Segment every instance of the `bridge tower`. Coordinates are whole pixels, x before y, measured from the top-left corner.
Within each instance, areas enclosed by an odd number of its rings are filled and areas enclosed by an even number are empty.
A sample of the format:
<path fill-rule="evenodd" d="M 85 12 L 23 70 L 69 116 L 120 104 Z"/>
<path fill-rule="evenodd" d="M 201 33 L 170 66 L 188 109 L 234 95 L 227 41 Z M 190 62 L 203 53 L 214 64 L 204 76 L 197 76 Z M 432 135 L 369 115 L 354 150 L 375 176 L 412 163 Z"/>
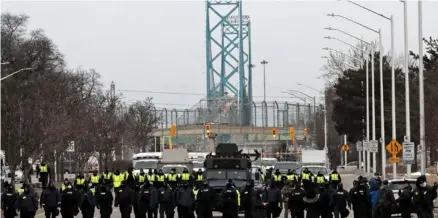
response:
<path fill-rule="evenodd" d="M 250 17 L 242 14 L 242 0 L 206 0 L 206 72 L 207 94 L 207 102 L 210 107 L 216 107 L 218 104 L 214 102 L 230 94 L 235 98 L 237 109 L 238 124 L 246 125 L 250 125 L 251 121 L 252 103 L 252 80 L 251 43 L 251 26 Z"/>

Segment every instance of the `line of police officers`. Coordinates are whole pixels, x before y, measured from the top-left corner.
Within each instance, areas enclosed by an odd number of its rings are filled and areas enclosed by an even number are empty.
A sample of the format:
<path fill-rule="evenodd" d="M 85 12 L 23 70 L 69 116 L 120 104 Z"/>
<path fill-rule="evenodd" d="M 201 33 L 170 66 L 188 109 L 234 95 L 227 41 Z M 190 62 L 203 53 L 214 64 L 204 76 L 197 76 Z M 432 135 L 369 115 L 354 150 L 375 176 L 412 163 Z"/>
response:
<path fill-rule="evenodd" d="M 289 214 L 294 218 L 303 218 L 305 213 L 307 218 L 326 218 L 330 217 L 341 218 L 347 217 L 352 209 L 355 218 L 389 218 L 398 204 L 403 218 L 410 217 L 410 213 L 416 213 L 421 218 L 433 218 L 433 201 L 436 197 L 437 184 L 432 187 L 428 186 L 424 176 L 417 178 L 417 186 L 414 191 L 408 184 L 399 192 L 399 199 L 395 200 L 392 191 L 388 187 L 388 181 L 381 182 L 378 176 L 369 181 L 361 176 L 354 182 L 354 186 L 349 192 L 343 188 L 340 175 L 334 170 L 327 181 L 323 174 L 313 175 L 307 168 L 299 175 L 291 169 L 286 175 L 282 175 L 278 170 L 272 174 L 272 168 L 261 178 L 267 185 L 260 189 L 254 188 L 254 181 L 248 182 L 241 192 L 236 188 L 230 179 L 217 200 L 215 192 L 204 178 L 201 170 L 191 175 L 186 168 L 181 174 L 177 174 L 174 169 L 166 176 L 161 170 L 147 173 L 141 171 L 137 176 L 133 173 L 132 168 L 125 172 L 117 171 L 111 174 L 108 169 L 100 176 L 96 172 L 87 179 L 79 174 L 72 185 L 67 178 L 58 191 L 52 182 L 48 182 L 48 187 L 43 190 L 39 202 L 32 186 L 25 184 L 19 190 L 14 190 L 13 185 L 6 185 L 7 189 L 2 195 L 2 209 L 6 218 L 15 217 L 17 209 L 23 218 L 34 217 L 39 205 L 45 212 L 46 217 L 56 217 L 60 212 L 62 217 L 71 218 L 81 212 L 84 218 L 94 217 L 95 208 L 100 210 L 101 217 L 108 218 L 112 215 L 113 198 L 112 189 L 115 193 L 114 207 L 119 207 L 122 218 L 130 217 L 132 210 L 137 218 L 156 217 L 159 213 L 161 218 L 167 217 L 173 218 L 176 206 L 179 218 L 194 218 L 196 213 L 197 217 L 212 217 L 213 208 L 219 208 L 222 212 L 224 218 L 237 218 L 239 209 L 243 210 L 246 218 L 277 218 L 284 209 L 284 218 L 288 218 Z"/>

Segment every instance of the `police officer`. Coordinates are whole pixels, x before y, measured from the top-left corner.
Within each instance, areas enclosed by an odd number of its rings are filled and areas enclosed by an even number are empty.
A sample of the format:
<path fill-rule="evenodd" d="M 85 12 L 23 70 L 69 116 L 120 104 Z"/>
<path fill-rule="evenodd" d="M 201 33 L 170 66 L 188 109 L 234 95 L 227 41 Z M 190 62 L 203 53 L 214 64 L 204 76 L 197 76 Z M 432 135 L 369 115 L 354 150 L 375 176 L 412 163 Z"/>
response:
<path fill-rule="evenodd" d="M 318 184 L 322 184 L 326 182 L 327 182 L 323 174 L 319 171 L 316 177 L 316 183 Z"/>
<path fill-rule="evenodd" d="M 61 199 L 60 192 L 57 190 L 52 181 L 50 181 L 48 185 L 48 188 L 44 190 L 43 191 L 41 195 L 40 202 L 41 207 L 44 208 L 46 218 L 55 218 L 59 213 L 58 206 L 62 205 L 61 204 Z"/>
<path fill-rule="evenodd" d="M 331 197 L 332 195 L 330 191 L 330 184 L 328 183 L 324 183 L 326 184 L 322 184 L 318 185 L 319 197 L 318 203 L 320 204 L 320 214 L 321 218 L 331 218 L 333 217 L 332 212 L 333 211 L 331 207 L 330 208 L 331 201 Z"/>
<path fill-rule="evenodd" d="M 119 208 L 121 214 L 121 218 L 130 218 L 130 215 L 132 211 L 133 199 L 133 194 L 130 188 L 127 185 L 126 186 L 124 180 L 120 185 L 117 192 L 115 200 L 114 206 Z"/>
<path fill-rule="evenodd" d="M 108 189 L 106 185 L 100 185 L 99 188 L 99 190 L 95 196 L 96 202 L 96 208 L 100 210 L 100 212 L 101 218 L 110 218 L 110 217 L 112 213 L 112 207 L 114 198 L 113 197 L 112 192 Z"/>
<path fill-rule="evenodd" d="M 63 218 L 72 218 L 78 214 L 79 212 L 79 205 L 77 193 L 73 188 L 72 184 L 68 184 L 62 192 L 61 190 L 61 214 Z"/>
<path fill-rule="evenodd" d="M 175 196 L 173 191 L 167 183 L 159 189 L 158 201 L 160 205 L 159 211 L 160 217 L 160 218 L 164 218 L 164 217 L 168 218 L 172 218 L 174 217 L 174 213 L 175 205 L 174 196 Z"/>
<path fill-rule="evenodd" d="M 184 168 L 183 172 L 181 174 L 179 180 L 181 185 L 182 184 L 189 184 L 191 180 L 191 176 L 187 168 Z"/>
<path fill-rule="evenodd" d="M 136 176 L 137 182 L 136 182 L 138 186 L 141 186 L 145 183 L 146 179 L 145 173 L 142 168 L 141 170 L 140 168 L 140 173 Z"/>
<path fill-rule="evenodd" d="M 4 184 L 4 188 L 6 191 L 1 194 L 1 208 L 3 211 L 4 217 L 7 218 L 13 218 L 17 215 L 16 210 L 16 203 L 19 197 L 19 194 L 14 191 L 14 189 L 13 185 L 9 185 L 8 182 L 5 182 Z"/>
<path fill-rule="evenodd" d="M 199 188 L 195 193 L 197 211 L 199 212 L 199 216 L 197 217 L 206 218 L 212 218 L 213 216 L 213 205 L 215 198 L 215 194 L 214 190 L 210 187 L 208 181 L 204 179 L 202 182 L 202 184 Z"/>
<path fill-rule="evenodd" d="M 411 212 L 415 212 L 416 211 L 412 210 L 413 206 L 412 199 L 413 194 L 412 189 L 408 182 L 406 180 L 403 188 L 399 190 L 399 198 L 396 200 L 399 204 L 399 206 L 402 218 L 410 218 L 411 216 Z"/>
<path fill-rule="evenodd" d="M 162 170 L 163 169 L 159 169 L 159 170 L 156 176 L 156 188 L 158 189 L 163 186 L 164 186 L 166 179 L 166 178 Z"/>
<path fill-rule="evenodd" d="M 368 189 L 363 179 L 359 179 L 361 180 L 357 181 L 357 185 L 355 187 L 354 186 L 350 192 L 352 205 L 353 205 L 354 217 L 357 218 L 365 218 L 370 217 L 371 203 L 370 201 Z"/>
<path fill-rule="evenodd" d="M 102 183 L 106 185 L 110 188 L 113 184 L 113 179 L 112 175 L 107 167 L 101 177 L 101 179 Z"/>
<path fill-rule="evenodd" d="M 115 170 L 117 171 L 112 175 L 112 178 L 114 190 L 116 196 L 117 198 L 118 193 L 120 193 L 119 191 L 122 183 L 123 181 L 122 175 L 121 174 L 119 170 Z"/>
<path fill-rule="evenodd" d="M 276 169 L 276 170 L 273 176 L 273 183 L 276 187 L 281 188 L 282 186 L 282 176 L 279 170 L 280 169 Z"/>
<path fill-rule="evenodd" d="M 141 188 L 135 203 L 133 204 L 138 205 L 137 211 L 136 218 L 145 218 L 148 214 L 148 217 L 152 217 L 153 213 L 153 209 L 151 207 L 150 199 L 154 197 L 150 196 L 155 194 L 151 193 L 151 192 L 155 192 L 155 190 L 154 186 L 150 182 L 146 182 Z"/>
<path fill-rule="evenodd" d="M 92 184 L 90 183 L 84 185 L 84 192 L 81 194 L 80 207 L 83 218 L 92 218 L 94 217 L 95 207 L 96 206 L 95 199 L 94 195 L 91 189 Z"/>
<path fill-rule="evenodd" d="M 301 184 L 298 182 L 294 182 L 296 183 L 292 183 L 289 185 L 293 188 L 289 194 L 287 203 L 288 205 L 288 211 L 285 207 L 285 218 L 290 211 L 291 214 L 291 218 L 304 218 L 304 210 L 305 208 L 303 199 L 305 195 L 305 191 L 301 188 Z"/>
<path fill-rule="evenodd" d="M 25 188 L 29 186 L 28 185 L 27 181 L 23 183 L 22 187 L 16 190 L 17 194 L 20 195 L 24 192 Z"/>
<path fill-rule="evenodd" d="M 286 180 L 291 183 L 295 181 L 298 181 L 299 180 L 299 176 L 297 175 L 295 170 L 288 169 L 288 172 L 286 176 Z"/>
<path fill-rule="evenodd" d="M 154 174 L 152 169 L 149 169 L 148 172 L 147 177 L 146 177 L 148 181 L 148 182 L 153 183 L 155 183 L 156 179 L 156 175 Z"/>
<path fill-rule="evenodd" d="M 312 177 L 311 172 L 307 169 L 309 168 L 305 168 L 301 174 L 300 179 L 301 180 L 303 184 L 303 188 L 307 190 L 307 189 L 312 181 Z"/>
<path fill-rule="evenodd" d="M 37 170 L 37 175 L 39 175 L 39 180 L 41 183 L 43 189 L 44 189 L 48 186 L 47 185 L 49 179 L 50 169 L 47 164 L 43 161 L 42 162 L 38 169 Z"/>
<path fill-rule="evenodd" d="M 426 178 L 423 174 L 422 176 L 418 177 L 416 183 L 416 187 L 414 191 L 413 200 L 416 210 L 417 216 L 420 218 L 430 218 L 434 217 L 433 208 L 434 210 L 434 206 L 433 199 L 434 201 L 437 197 L 437 191 L 438 185 L 435 183 L 433 187 L 427 185 Z"/>
<path fill-rule="evenodd" d="M 75 180 L 74 184 L 76 189 L 76 190 L 81 191 L 85 191 L 85 185 L 86 185 L 85 183 L 86 181 L 84 177 L 83 173 L 80 173 Z"/>
<path fill-rule="evenodd" d="M 264 194 L 263 198 L 263 202 L 267 205 L 267 209 L 266 213 L 268 218 L 275 218 L 279 215 L 282 208 L 281 201 L 281 192 L 272 182 L 271 184 Z"/>
<path fill-rule="evenodd" d="M 346 218 L 347 216 L 347 205 L 350 209 L 351 207 L 351 199 L 348 192 L 343 188 L 343 184 L 339 182 L 338 187 L 338 189 L 333 193 L 332 200 L 331 205 L 332 203 L 334 217 L 337 218 Z"/>
<path fill-rule="evenodd" d="M 342 182 L 341 177 L 337 171 L 335 170 L 330 174 L 329 179 L 329 181 L 332 186 L 332 189 L 335 190 L 337 189 L 338 185 Z"/>
<path fill-rule="evenodd" d="M 265 207 L 263 203 L 262 197 L 265 189 L 261 188 L 260 189 L 256 189 L 253 193 L 252 200 L 252 204 L 253 218 L 265 218 L 265 214 L 266 212 Z"/>
<path fill-rule="evenodd" d="M 63 183 L 61 185 L 60 192 L 62 193 L 67 187 L 67 186 L 71 185 L 71 183 L 68 178 L 65 178 Z"/>
<path fill-rule="evenodd" d="M 223 218 L 236 218 L 237 212 L 240 205 L 240 199 L 239 192 L 233 187 L 233 183 L 230 179 L 226 185 L 226 188 L 222 191 L 221 196 L 222 206 L 222 210 Z"/>
<path fill-rule="evenodd" d="M 146 183 L 144 183 L 141 185 L 138 184 L 140 183 L 137 183 L 133 192 L 133 207 L 134 217 L 139 218 L 137 217 L 142 217 L 141 213 L 140 215 L 140 207 L 138 199 L 139 199 L 140 195 L 141 187 Z M 136 178 L 137 178 L 138 181 L 139 176 L 139 174 Z"/>
<path fill-rule="evenodd" d="M 17 208 L 20 212 L 20 218 L 34 218 L 37 210 L 38 210 L 38 202 L 37 198 L 34 193 L 30 190 L 30 187 L 26 187 L 24 191 L 19 197 L 17 203 Z"/>
<path fill-rule="evenodd" d="M 178 176 L 179 177 L 176 173 L 176 169 L 174 168 L 172 168 L 170 173 L 167 175 L 167 179 L 168 183 L 173 190 L 175 190 L 178 184 L 178 178 L 179 180 Z"/>
<path fill-rule="evenodd" d="M 254 190 L 254 183 L 252 180 L 251 182 L 247 182 L 245 187 L 240 197 L 241 201 L 241 206 L 244 211 L 244 217 L 247 218 L 253 218 L 253 196 L 255 191 Z"/>
<path fill-rule="evenodd" d="M 93 172 L 93 173 L 90 177 L 90 181 L 93 185 L 93 186 L 97 187 L 100 182 L 100 177 L 97 172 L 96 170 L 94 171 Z"/>
<path fill-rule="evenodd" d="M 180 213 L 182 218 L 194 218 L 194 213 L 193 209 L 195 204 L 195 195 L 192 188 L 190 187 L 188 182 L 185 182 L 180 189 L 178 189 L 176 196 L 176 201 L 177 207 L 179 207 L 178 213 Z M 187 172 L 186 173 L 190 175 L 187 170 Z M 184 175 L 180 176 L 183 177 L 183 176 Z"/>
<path fill-rule="evenodd" d="M 199 187 L 203 184 L 203 173 L 201 169 L 198 169 L 198 170 L 195 175 L 194 180 L 195 178 L 195 184 L 198 188 Z"/>
<path fill-rule="evenodd" d="M 133 172 L 133 168 L 132 167 L 128 167 L 130 168 L 124 173 L 124 177 L 123 180 L 125 181 L 125 185 L 126 185 L 132 190 L 134 190 L 136 182 L 136 180 L 135 176 Z"/>

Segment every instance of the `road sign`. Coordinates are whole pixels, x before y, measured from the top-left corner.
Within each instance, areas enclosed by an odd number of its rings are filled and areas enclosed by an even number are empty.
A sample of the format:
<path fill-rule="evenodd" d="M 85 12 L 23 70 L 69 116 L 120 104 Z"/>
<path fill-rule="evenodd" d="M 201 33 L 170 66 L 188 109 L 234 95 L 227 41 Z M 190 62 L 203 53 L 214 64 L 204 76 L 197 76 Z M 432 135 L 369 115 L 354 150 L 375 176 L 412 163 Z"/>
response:
<path fill-rule="evenodd" d="M 371 140 L 370 143 L 369 147 L 369 151 L 373 153 L 377 153 L 378 151 L 378 141 L 376 140 Z"/>
<path fill-rule="evenodd" d="M 363 150 L 365 151 L 369 151 L 370 143 L 371 142 L 364 141 L 363 144 Z"/>
<path fill-rule="evenodd" d="M 341 150 L 345 152 L 346 152 L 350 149 L 348 145 L 347 144 L 343 144 L 345 145 L 342 145 Z"/>
<path fill-rule="evenodd" d="M 395 140 L 394 139 L 386 146 L 386 150 L 391 154 L 394 156 L 395 156 L 400 152 L 403 150 L 403 146 Z"/>
<path fill-rule="evenodd" d="M 66 150 L 66 152 L 74 152 L 75 150 L 75 145 L 74 141 L 70 141 L 68 146 Z"/>
<path fill-rule="evenodd" d="M 400 162 L 400 158 L 396 156 L 393 156 L 389 158 L 389 162 L 392 163 L 399 163 Z"/>
<path fill-rule="evenodd" d="M 403 163 L 406 164 L 411 164 L 415 163 L 415 157 L 414 152 L 415 146 L 413 142 L 406 142 L 406 141 L 402 143 L 403 151 Z"/>
<path fill-rule="evenodd" d="M 360 141 L 356 143 L 356 148 L 358 152 L 359 150 L 359 152 L 363 150 L 362 146 L 362 142 Z"/>

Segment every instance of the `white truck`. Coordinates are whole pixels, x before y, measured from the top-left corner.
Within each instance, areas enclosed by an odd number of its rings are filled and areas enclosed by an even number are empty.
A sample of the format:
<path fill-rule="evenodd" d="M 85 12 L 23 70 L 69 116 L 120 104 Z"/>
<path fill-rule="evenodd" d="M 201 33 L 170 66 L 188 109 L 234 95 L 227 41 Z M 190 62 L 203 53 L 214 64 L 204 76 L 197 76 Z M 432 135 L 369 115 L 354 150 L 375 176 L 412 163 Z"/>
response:
<path fill-rule="evenodd" d="M 317 175 L 319 171 L 320 172 L 328 179 L 330 174 L 329 171 L 326 166 L 326 154 L 324 150 L 303 150 L 302 153 L 302 166 L 301 171 L 302 171 L 306 168 L 315 175 Z"/>

